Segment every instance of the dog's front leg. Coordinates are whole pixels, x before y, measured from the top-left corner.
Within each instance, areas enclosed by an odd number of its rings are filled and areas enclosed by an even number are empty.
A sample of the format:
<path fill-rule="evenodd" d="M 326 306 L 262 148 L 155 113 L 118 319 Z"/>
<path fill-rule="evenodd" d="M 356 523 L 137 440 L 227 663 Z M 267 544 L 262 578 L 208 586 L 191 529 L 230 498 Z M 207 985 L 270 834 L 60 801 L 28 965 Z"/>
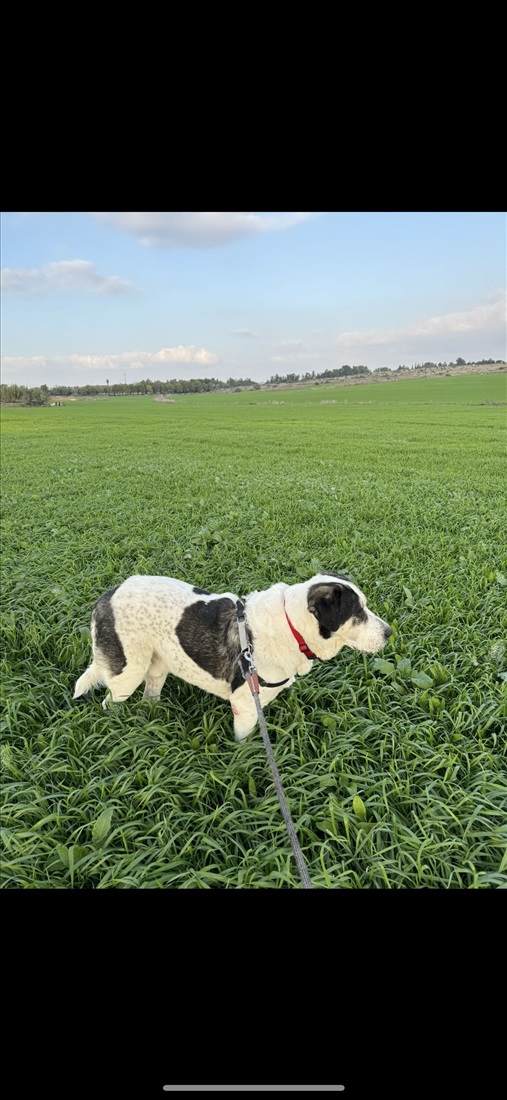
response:
<path fill-rule="evenodd" d="M 234 716 L 234 732 L 236 740 L 240 742 L 244 740 L 253 730 L 257 723 L 257 711 L 253 697 L 247 684 L 245 683 L 233 693 L 230 700 L 231 706 Z"/>

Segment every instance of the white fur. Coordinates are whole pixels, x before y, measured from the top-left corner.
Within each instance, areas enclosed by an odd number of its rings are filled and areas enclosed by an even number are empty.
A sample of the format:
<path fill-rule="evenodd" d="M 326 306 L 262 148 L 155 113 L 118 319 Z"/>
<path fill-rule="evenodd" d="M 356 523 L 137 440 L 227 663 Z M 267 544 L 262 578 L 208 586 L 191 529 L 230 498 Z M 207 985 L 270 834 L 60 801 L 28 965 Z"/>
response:
<path fill-rule="evenodd" d="M 93 663 L 78 680 L 75 687 L 74 698 L 81 696 L 95 684 L 105 684 L 110 694 L 103 703 L 124 701 L 145 680 L 145 696 L 158 697 L 169 672 L 230 702 L 234 715 L 234 731 L 237 740 L 243 740 L 255 727 L 257 720 L 255 704 L 246 681 L 232 693 L 229 681 L 217 679 L 192 660 L 182 647 L 175 632 L 184 610 L 192 603 L 215 600 L 226 595 L 235 602 L 238 597 L 231 593 L 197 595 L 190 584 L 173 578 L 139 575 L 131 577 L 120 585 L 111 598 L 115 629 L 126 657 L 126 666 L 119 675 L 113 675 L 96 642 L 94 624 L 92 619 Z M 289 681 L 281 687 L 260 689 L 260 701 L 264 708 L 284 689 L 312 669 L 314 663 L 302 654 L 287 622 L 284 606 L 291 621 L 312 651 L 322 660 L 332 659 L 344 645 L 368 653 L 375 653 L 385 645 L 387 624 L 367 608 L 365 596 L 353 583 L 331 574 L 320 573 L 303 583 L 292 585 L 278 583 L 266 590 L 252 592 L 245 601 L 247 623 L 253 635 L 253 655 L 258 675 L 268 682 Z M 356 625 L 351 618 L 327 640 L 320 634 L 318 621 L 308 608 L 308 590 L 318 583 L 328 585 L 337 583 L 354 590 L 368 618 Z"/>

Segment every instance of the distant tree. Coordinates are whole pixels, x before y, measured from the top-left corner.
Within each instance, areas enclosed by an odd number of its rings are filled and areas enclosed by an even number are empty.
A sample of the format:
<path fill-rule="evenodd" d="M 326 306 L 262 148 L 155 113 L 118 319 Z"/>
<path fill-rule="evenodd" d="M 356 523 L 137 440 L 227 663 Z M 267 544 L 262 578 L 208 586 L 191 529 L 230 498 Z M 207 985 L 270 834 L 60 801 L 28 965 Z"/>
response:
<path fill-rule="evenodd" d="M 226 388 L 234 388 L 251 386 L 253 383 L 252 379 L 248 378 L 236 378 L 230 377 L 225 384 Z M 217 380 L 209 380 L 217 384 L 224 387 L 224 383 L 218 383 Z M 207 382 L 208 380 L 202 380 Z"/>
<path fill-rule="evenodd" d="M 459 366 L 466 365 L 466 363 L 464 359 L 460 357 L 459 356 L 456 360 L 456 365 Z"/>
<path fill-rule="evenodd" d="M 30 388 L 26 391 L 27 403 L 31 406 L 40 406 L 45 404 L 47 399 L 45 395 L 40 387 L 33 387 L 35 388 Z"/>

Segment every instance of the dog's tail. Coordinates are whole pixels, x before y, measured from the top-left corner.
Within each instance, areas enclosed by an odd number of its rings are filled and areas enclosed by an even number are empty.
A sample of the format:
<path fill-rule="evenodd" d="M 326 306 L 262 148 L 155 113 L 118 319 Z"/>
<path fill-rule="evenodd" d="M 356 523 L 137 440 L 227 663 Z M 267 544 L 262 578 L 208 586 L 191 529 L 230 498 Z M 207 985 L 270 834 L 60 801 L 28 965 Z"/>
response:
<path fill-rule="evenodd" d="M 75 686 L 73 698 L 75 699 L 85 694 L 95 685 L 103 682 L 102 674 L 94 661 L 77 681 Z"/>

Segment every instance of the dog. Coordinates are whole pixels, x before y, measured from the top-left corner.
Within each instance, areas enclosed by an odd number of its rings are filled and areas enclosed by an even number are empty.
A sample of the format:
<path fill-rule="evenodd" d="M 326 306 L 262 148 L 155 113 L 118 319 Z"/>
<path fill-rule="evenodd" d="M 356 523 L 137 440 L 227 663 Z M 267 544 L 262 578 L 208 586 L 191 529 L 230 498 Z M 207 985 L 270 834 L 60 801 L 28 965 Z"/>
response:
<path fill-rule="evenodd" d="M 315 660 L 326 661 L 334 658 L 344 645 L 370 655 L 382 649 L 392 632 L 388 624 L 368 609 L 363 591 L 341 574 L 322 572 L 304 582 L 291 585 L 278 583 L 265 590 L 252 592 L 242 602 L 232 593 L 215 594 L 172 577 L 134 575 L 102 595 L 95 603 L 91 618 L 93 662 L 75 684 L 74 700 L 99 683 L 110 689 L 102 705 L 126 700 L 145 681 L 144 697 L 159 698 L 168 672 L 231 703 L 235 739 L 242 742 L 256 727 L 257 715 L 254 699 L 244 677 L 237 613 L 244 611 L 247 635 L 259 679 L 261 704 L 264 708 L 285 688 L 310 671 Z"/>

